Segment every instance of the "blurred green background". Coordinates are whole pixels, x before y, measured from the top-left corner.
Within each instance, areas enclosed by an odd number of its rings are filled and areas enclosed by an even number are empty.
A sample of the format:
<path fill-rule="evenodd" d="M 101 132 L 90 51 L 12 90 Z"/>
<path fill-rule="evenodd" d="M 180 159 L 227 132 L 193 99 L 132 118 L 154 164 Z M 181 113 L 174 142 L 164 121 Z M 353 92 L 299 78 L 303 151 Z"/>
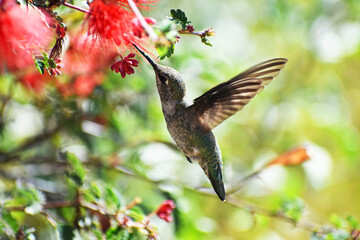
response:
<path fill-rule="evenodd" d="M 351 215 L 360 219 L 360 180 L 359 176 L 360 124 L 360 2 L 356 0 L 290 1 L 271 0 L 189 1 L 162 0 L 150 13 L 143 13 L 160 21 L 168 15 L 171 9 L 182 9 L 197 30 L 213 27 L 217 35 L 209 39 L 214 47 L 205 46 L 196 36 L 182 36 L 173 56 L 161 62 L 178 70 L 184 77 L 189 99 L 193 99 L 212 87 L 227 80 L 249 67 L 270 58 L 284 57 L 290 60 L 279 76 L 241 111 L 213 130 L 223 153 L 226 189 L 231 189 L 244 177 L 261 167 L 264 163 L 289 150 L 301 146 L 306 146 L 311 160 L 300 166 L 290 167 L 275 166 L 265 170 L 257 177 L 248 182 L 242 190 L 232 196 L 233 201 L 245 206 L 254 206 L 276 211 L 282 198 L 300 197 L 306 205 L 303 219 L 326 226 L 334 214 L 344 217 Z M 56 167 L 58 162 L 57 153 L 59 149 L 76 153 L 87 168 L 87 178 L 93 181 L 109 184 L 119 191 L 127 203 L 137 196 L 143 199 L 142 208 L 148 212 L 157 207 L 163 199 L 173 198 L 178 207 L 172 224 L 153 218 L 155 226 L 159 228 L 161 239 L 205 240 L 210 239 L 234 240 L 243 239 L 270 240 L 293 239 L 310 239 L 311 232 L 298 228 L 277 218 L 254 214 L 247 208 L 239 208 L 213 197 L 190 190 L 202 187 L 211 187 L 198 164 L 189 164 L 183 155 L 171 147 L 172 140 L 166 129 L 151 67 L 142 59 L 139 72 L 123 79 L 117 74 L 108 72 L 107 80 L 87 99 L 60 102 L 54 96 L 54 102 L 46 103 L 27 97 L 20 87 L 6 110 L 7 123 L 2 130 L 0 148 L 3 153 L 16 148 L 26 139 L 40 133 L 55 122 L 63 122 L 63 128 L 48 140 L 28 149 L 12 160 L 0 163 L 0 188 L 4 194 L 13 190 L 16 178 L 30 183 L 47 192 L 47 199 L 69 196 L 63 190 L 63 167 Z M 76 110 L 80 115 L 101 116 L 109 123 L 105 126 L 78 117 Z M 149 179 L 136 178 L 123 174 L 123 166 Z M 2 93 L 12 80 L 3 76 Z"/>

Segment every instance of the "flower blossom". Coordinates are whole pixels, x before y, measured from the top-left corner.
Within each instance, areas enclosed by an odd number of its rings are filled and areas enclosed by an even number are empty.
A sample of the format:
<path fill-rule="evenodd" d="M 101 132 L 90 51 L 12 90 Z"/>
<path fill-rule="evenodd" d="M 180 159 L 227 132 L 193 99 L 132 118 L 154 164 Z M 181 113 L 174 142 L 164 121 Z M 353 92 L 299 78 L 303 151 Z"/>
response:
<path fill-rule="evenodd" d="M 157 209 L 156 214 L 159 218 L 163 219 L 168 222 L 172 222 L 173 220 L 173 218 L 171 216 L 172 212 L 175 208 L 176 207 L 173 201 L 171 200 L 166 200 L 160 205 L 161 206 Z"/>
<path fill-rule="evenodd" d="M 136 16 L 133 20 L 132 18 L 132 23 L 134 27 L 133 34 L 139 38 L 141 38 L 145 32 L 145 31 L 141 24 L 139 19 Z M 153 25 L 157 22 L 156 21 L 154 18 L 148 17 L 146 17 L 144 18 L 148 25 Z"/>
<path fill-rule="evenodd" d="M 78 36 L 71 37 L 70 45 L 63 58 L 63 62 L 72 64 L 66 64 L 62 70 L 71 80 L 67 82 L 57 82 L 56 87 L 61 94 L 65 97 L 76 95 L 82 97 L 86 97 L 90 95 L 96 87 L 104 81 L 104 77 L 103 70 L 107 68 L 115 59 L 118 54 L 114 51 L 103 51 L 96 42 L 89 41 L 82 35 Z"/>
<path fill-rule="evenodd" d="M 52 33 L 38 12 L 31 8 L 27 10 L 22 8 L 20 5 L 16 4 L 15 0 L 2 0 L 0 3 L 0 72 L 2 72 L 6 69 L 12 72 L 23 69 L 33 64 L 32 52 L 39 50 L 42 46 L 46 46 L 51 40 Z"/>
<path fill-rule="evenodd" d="M 130 75 L 135 73 L 133 67 L 137 67 L 139 63 L 139 61 L 135 59 L 131 59 L 134 58 L 136 55 L 134 53 L 130 53 L 130 54 L 112 65 L 111 66 L 111 70 L 116 72 L 117 73 L 121 73 L 122 78 L 125 78 L 126 74 Z"/>
<path fill-rule="evenodd" d="M 39 94 L 43 93 L 43 91 L 47 82 L 48 82 L 52 79 L 51 78 L 47 73 L 43 74 L 42 75 L 39 71 L 36 71 L 32 72 L 28 72 L 19 77 L 19 82 L 28 90 L 34 91 L 35 93 Z"/>
<path fill-rule="evenodd" d="M 103 82 L 104 76 L 103 74 L 99 73 L 91 75 L 84 75 L 78 76 L 75 80 L 73 84 L 73 89 L 75 94 L 80 97 L 85 97 L 89 96 L 93 92 L 95 88 Z"/>
<path fill-rule="evenodd" d="M 132 44 L 135 44 L 146 52 L 145 48 L 151 46 L 142 36 L 142 30 L 132 20 L 137 16 L 131 11 L 127 0 L 93 0 L 89 6 L 89 13 L 85 15 L 85 24 L 88 29 L 88 35 L 93 36 L 104 46 L 108 46 L 114 44 L 120 47 L 120 50 L 133 50 Z M 149 10 L 149 4 L 157 2 L 157 1 L 142 0 L 134 1 L 138 7 L 144 9 Z"/>

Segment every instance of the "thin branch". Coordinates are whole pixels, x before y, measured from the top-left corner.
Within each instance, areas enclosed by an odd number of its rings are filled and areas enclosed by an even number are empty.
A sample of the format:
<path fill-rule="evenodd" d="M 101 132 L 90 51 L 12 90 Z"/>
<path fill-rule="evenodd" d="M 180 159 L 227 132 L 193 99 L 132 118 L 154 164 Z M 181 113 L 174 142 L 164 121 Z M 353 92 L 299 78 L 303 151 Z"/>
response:
<path fill-rule="evenodd" d="M 178 31 L 180 35 L 181 34 L 185 35 L 189 35 L 200 36 L 198 37 L 202 38 L 210 36 L 214 36 L 215 34 L 214 30 L 211 28 L 207 29 L 206 29 L 202 31 L 190 31 L 186 29 L 182 29 Z"/>
<path fill-rule="evenodd" d="M 24 141 L 21 145 L 14 149 L 9 152 L 1 153 L 0 151 L 0 163 L 7 162 L 18 158 L 18 153 L 24 151 L 28 149 L 36 146 L 42 142 L 48 139 L 57 133 L 61 130 L 63 126 L 58 126 L 54 128 L 43 133 L 30 138 Z"/>
<path fill-rule="evenodd" d="M 266 169 L 268 165 L 266 165 L 264 166 L 258 170 L 255 171 L 251 173 L 239 181 L 236 185 L 237 186 L 229 190 L 227 190 L 226 195 L 227 196 L 229 196 L 237 192 L 242 189 L 245 185 L 246 182 L 258 176 L 262 171 Z"/>
<path fill-rule="evenodd" d="M 79 205 L 76 202 L 72 201 L 55 201 L 53 202 L 48 202 L 43 204 L 42 207 L 44 209 L 65 208 L 63 207 L 74 207 Z M 27 206 L 14 206 L 10 207 L 5 207 L 6 210 L 10 212 L 11 211 L 24 211 L 26 207 Z"/>
<path fill-rule="evenodd" d="M 61 4 L 65 6 L 76 10 L 79 11 L 89 14 L 91 14 L 91 12 L 87 10 L 73 5 L 66 2 L 64 2 Z"/>
<path fill-rule="evenodd" d="M 81 192 L 78 193 L 75 201 L 63 201 L 49 202 L 42 205 L 42 209 L 49 209 L 69 207 L 73 207 L 77 209 L 79 216 L 81 215 L 80 207 L 87 210 L 91 213 L 98 216 L 110 217 L 114 218 L 122 228 L 130 229 L 134 228 L 147 231 L 142 233 L 152 239 L 158 239 L 157 234 L 155 228 L 151 224 L 149 220 L 141 221 L 133 221 L 132 219 L 126 212 L 141 202 L 141 198 L 136 198 L 131 202 L 123 209 L 114 214 L 109 212 L 102 206 L 96 203 L 91 203 L 82 201 Z M 14 206 L 12 207 L 5 207 L 6 210 L 10 212 L 19 211 L 24 211 L 27 206 Z M 49 218 L 48 212 L 42 211 L 40 213 L 44 215 L 52 225 L 56 224 L 56 222 Z"/>
<path fill-rule="evenodd" d="M 229 199 L 223 203 L 234 207 L 243 209 L 248 211 L 252 214 L 258 214 L 278 219 L 282 221 L 287 222 L 295 226 L 294 227 L 303 229 L 311 232 L 315 231 L 319 233 L 328 233 L 334 231 L 334 228 L 325 227 L 315 223 L 308 221 L 303 220 L 297 221 L 281 212 L 276 212 L 265 209 L 240 199 L 232 198 L 227 198 Z M 138 175 L 133 172 L 129 170 L 125 170 L 124 168 L 116 168 L 117 171 L 124 174 L 135 178 L 141 180 L 154 184 L 158 186 L 159 183 L 165 182 L 169 185 L 169 181 L 165 180 L 161 181 L 156 181 L 149 179 L 144 176 Z M 207 189 L 196 189 L 183 184 L 178 182 L 174 185 L 182 187 L 184 190 L 188 190 L 205 196 L 216 198 L 218 197 Z M 255 176 L 261 171 L 261 169 L 257 171 L 244 178 L 242 181 L 246 181 Z"/>

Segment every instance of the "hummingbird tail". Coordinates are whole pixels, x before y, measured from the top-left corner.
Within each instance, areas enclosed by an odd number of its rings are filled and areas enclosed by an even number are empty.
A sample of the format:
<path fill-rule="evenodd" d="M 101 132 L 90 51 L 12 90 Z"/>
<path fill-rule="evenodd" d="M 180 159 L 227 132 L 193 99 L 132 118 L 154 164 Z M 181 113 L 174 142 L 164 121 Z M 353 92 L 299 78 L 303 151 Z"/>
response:
<path fill-rule="evenodd" d="M 209 177 L 211 183 L 214 190 L 220 199 L 221 201 L 225 201 L 225 190 L 223 182 L 218 180 L 219 179 L 215 179 L 211 177 Z"/>
<path fill-rule="evenodd" d="M 220 199 L 221 201 L 225 201 L 225 197 L 226 195 L 223 181 L 222 170 L 222 163 L 219 161 L 218 161 L 214 164 L 206 164 L 207 170 L 206 172 L 209 179 L 211 183 L 214 190 Z"/>

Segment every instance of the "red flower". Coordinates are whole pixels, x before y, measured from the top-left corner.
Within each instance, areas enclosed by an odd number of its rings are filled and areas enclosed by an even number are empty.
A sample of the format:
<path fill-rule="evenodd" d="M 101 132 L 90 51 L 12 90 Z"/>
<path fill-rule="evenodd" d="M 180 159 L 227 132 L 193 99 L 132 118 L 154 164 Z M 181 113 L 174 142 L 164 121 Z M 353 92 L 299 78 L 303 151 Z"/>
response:
<path fill-rule="evenodd" d="M 89 9 L 91 13 L 86 15 L 85 19 L 88 25 L 88 33 L 107 40 L 113 41 L 117 45 L 124 43 L 129 44 L 129 38 L 128 33 L 131 28 L 130 19 L 134 18 L 134 14 L 128 10 L 122 7 L 114 0 L 102 1 L 104 0 L 95 0 L 90 3 L 90 9 Z"/>
<path fill-rule="evenodd" d="M 134 53 L 130 53 L 125 57 L 112 65 L 111 66 L 111 70 L 116 72 L 117 73 L 121 73 L 122 78 L 125 78 L 126 74 L 130 75 L 135 73 L 133 67 L 137 67 L 139 63 L 138 60 L 134 59 L 135 55 Z"/>
<path fill-rule="evenodd" d="M 136 37 L 141 38 L 145 31 L 140 22 L 138 18 L 136 16 L 132 21 L 134 27 L 133 32 Z M 153 18 L 149 17 L 144 17 L 145 21 L 150 25 L 154 25 L 156 22 L 157 21 Z"/>
<path fill-rule="evenodd" d="M 186 28 L 187 31 L 191 33 L 194 32 L 195 29 L 194 28 L 192 25 L 187 25 Z"/>
<path fill-rule="evenodd" d="M 57 37 L 59 37 L 64 38 L 66 35 L 67 27 L 60 26 L 60 24 L 57 24 L 56 27 L 56 31 Z"/>
<path fill-rule="evenodd" d="M 160 205 L 161 206 L 157 209 L 156 214 L 159 218 L 163 219 L 168 222 L 172 222 L 173 220 L 174 219 L 170 216 L 172 213 L 172 212 L 175 208 L 176 207 L 173 201 L 171 200 L 166 200 Z"/>
<path fill-rule="evenodd" d="M 40 14 L 31 8 L 26 10 L 17 5 L 14 0 L 2 0 L 0 3 L 0 72 L 4 71 L 4 67 L 10 71 L 17 71 L 33 64 L 32 52 L 49 43 L 51 39 L 51 30 L 46 25 Z"/>
<path fill-rule="evenodd" d="M 104 76 L 100 73 L 92 75 L 83 75 L 76 78 L 74 83 L 73 84 L 73 89 L 75 94 L 80 97 L 86 97 L 90 95 L 94 90 L 95 87 L 101 84 L 104 78 Z"/>
<path fill-rule="evenodd" d="M 139 38 L 139 28 L 135 26 L 132 21 L 136 16 L 130 9 L 127 0 L 95 0 L 89 4 L 90 13 L 85 15 L 85 23 L 88 27 L 87 34 L 94 36 L 97 41 L 101 43 L 101 45 L 107 47 L 114 44 L 120 47 L 120 51 L 128 50 L 132 51 L 134 49 L 132 45 L 135 44 L 143 50 L 147 52 L 145 48 L 151 46 L 147 41 L 142 38 Z M 140 0 L 136 2 L 137 6 L 145 9 L 149 9 L 146 5 L 157 1 L 150 1 Z"/>
<path fill-rule="evenodd" d="M 55 82 L 56 87 L 62 96 L 67 97 L 74 95 L 85 98 L 89 96 L 94 91 L 95 87 L 96 87 L 102 83 L 104 79 L 104 75 L 101 73 L 94 73 L 96 74 L 87 75 L 83 75 L 77 76 L 73 82 L 67 83 L 62 83 L 58 81 Z"/>
<path fill-rule="evenodd" d="M 36 72 L 28 73 L 25 74 L 19 78 L 20 83 L 27 89 L 35 92 L 41 94 L 46 84 L 50 79 L 50 77 L 47 73 L 43 74 L 42 74 L 37 71 Z"/>
<path fill-rule="evenodd" d="M 63 72 L 71 76 L 83 75 L 84 74 L 88 75 L 108 68 L 108 67 L 115 59 L 118 54 L 116 51 L 104 51 L 99 44 L 99 43 L 87 40 L 85 36 L 76 36 L 70 40 L 70 45 L 63 58 L 63 63 L 69 63 L 64 66 Z"/>

